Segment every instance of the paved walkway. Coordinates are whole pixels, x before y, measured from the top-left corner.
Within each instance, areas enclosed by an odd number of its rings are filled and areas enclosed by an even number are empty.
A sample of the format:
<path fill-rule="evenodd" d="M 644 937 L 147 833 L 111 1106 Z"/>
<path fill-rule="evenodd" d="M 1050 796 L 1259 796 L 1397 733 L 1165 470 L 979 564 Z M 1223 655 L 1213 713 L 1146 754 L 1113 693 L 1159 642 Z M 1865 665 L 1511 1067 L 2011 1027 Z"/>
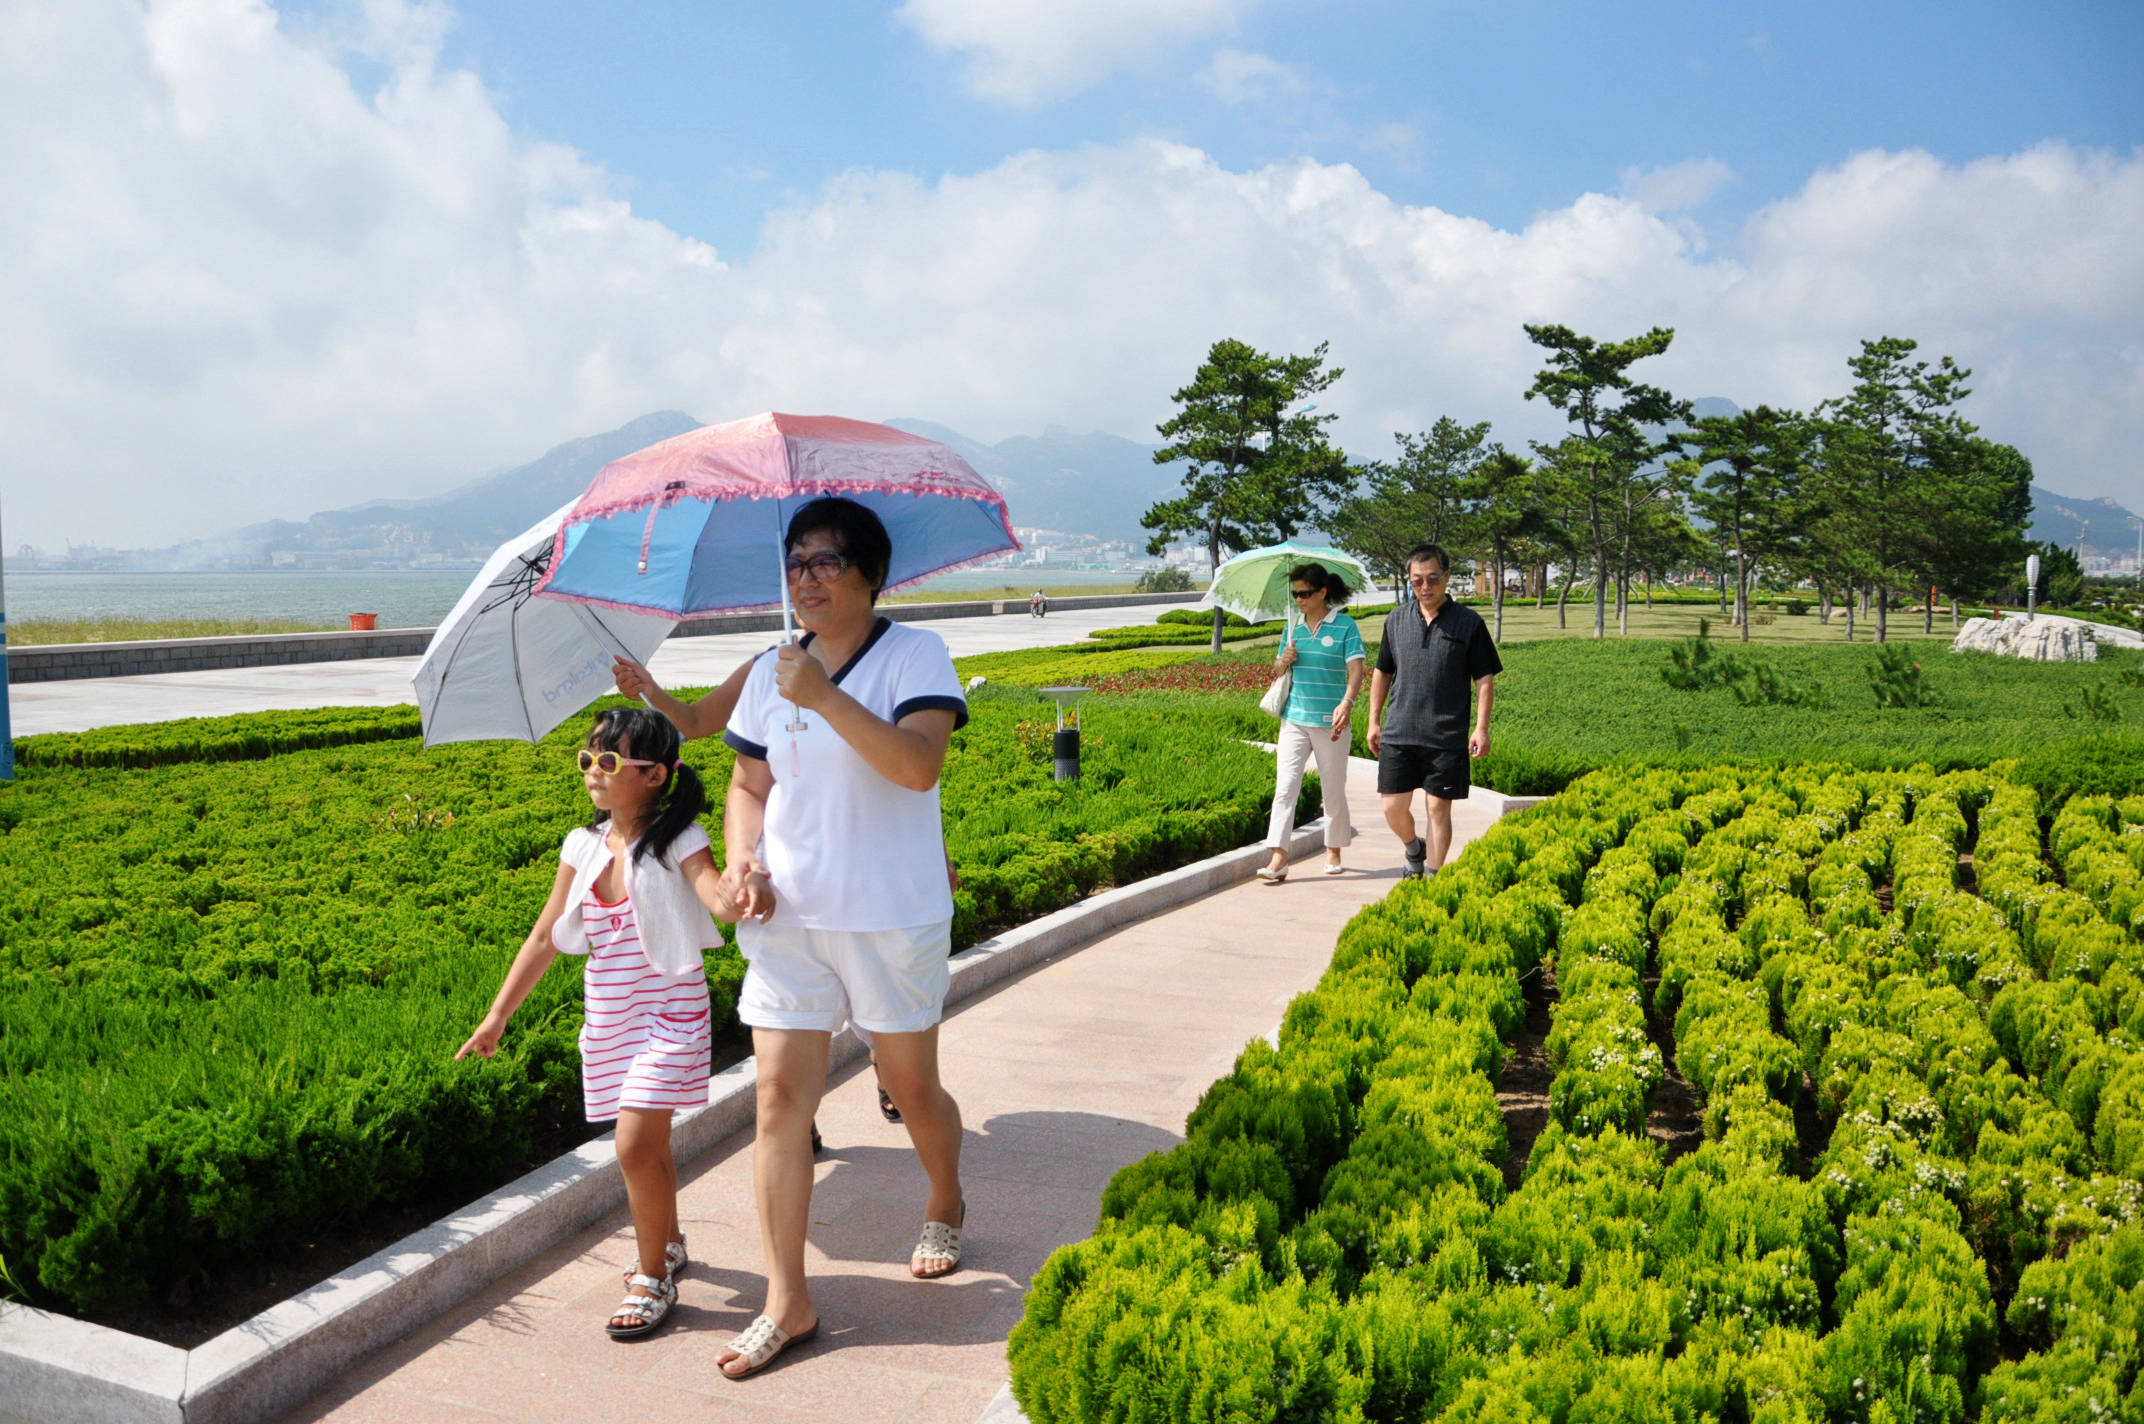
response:
<path fill-rule="evenodd" d="M 822 1322 L 820 1338 L 758 1377 L 730 1382 L 713 1365 L 718 1348 L 756 1312 L 764 1276 L 751 1193 L 749 1134 L 740 1134 L 684 1167 L 680 1206 L 694 1255 L 672 1323 L 650 1341 L 619 1345 L 601 1332 L 633 1247 L 622 1211 L 373 1357 L 287 1417 L 286 1424 L 500 1420 L 577 1424 L 591 1420 L 838 1421 L 842 1424 L 974 1423 L 1007 1380 L 1004 1346 L 1031 1277 L 1054 1248 L 1092 1234 L 1103 1185 L 1125 1163 L 1178 1142 L 1187 1113 L 1248 1041 L 1275 1028 L 1288 1002 L 1321 975 L 1338 929 L 1363 904 L 1381 897 L 1399 873 L 1399 844 L 1381 825 L 1371 763 L 1354 762 L 1348 803 L 1361 832 L 1341 878 L 1321 876 L 1322 854 L 1300 862 L 1283 886 L 1247 883 L 1137 923 L 1042 965 L 955 1010 L 943 1031 L 944 1075 L 968 1123 L 963 1165 L 971 1222 L 964 1269 L 944 1282 L 914 1282 L 906 1273 L 925 1183 L 902 1129 L 880 1119 L 867 1068 L 836 1081 L 818 1118 L 826 1140 L 811 1215 L 809 1266 Z M 1455 816 L 1462 845 L 1488 827 L 1494 813 L 1477 801 Z"/>
<path fill-rule="evenodd" d="M 17 736 L 177 718 L 328 706 L 382 706 L 413 702 L 411 680 L 419 658 L 380 658 L 243 669 L 15 684 L 8 689 L 13 733 Z M 1024 613 L 986 617 L 931 619 L 920 623 L 943 638 L 955 657 L 1080 641 L 1093 629 L 1151 622 L 1164 608 L 1156 605 L 1062 611 L 1038 620 Z M 780 641 L 778 632 L 755 632 L 673 639 L 663 645 L 650 664 L 665 686 L 700 686 L 718 683 L 746 658 Z"/>

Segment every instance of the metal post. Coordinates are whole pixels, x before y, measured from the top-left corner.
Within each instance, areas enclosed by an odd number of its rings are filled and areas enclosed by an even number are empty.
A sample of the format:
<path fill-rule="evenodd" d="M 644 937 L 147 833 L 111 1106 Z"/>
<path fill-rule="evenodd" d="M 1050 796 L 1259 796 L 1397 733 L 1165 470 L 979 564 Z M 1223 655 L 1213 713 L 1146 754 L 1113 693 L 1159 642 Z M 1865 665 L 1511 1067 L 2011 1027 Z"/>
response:
<path fill-rule="evenodd" d="M 2028 614 L 2028 621 L 2036 616 L 2036 588 L 2041 566 L 2040 556 L 2035 553 L 2028 555 L 2026 563 L 2026 575 Z"/>

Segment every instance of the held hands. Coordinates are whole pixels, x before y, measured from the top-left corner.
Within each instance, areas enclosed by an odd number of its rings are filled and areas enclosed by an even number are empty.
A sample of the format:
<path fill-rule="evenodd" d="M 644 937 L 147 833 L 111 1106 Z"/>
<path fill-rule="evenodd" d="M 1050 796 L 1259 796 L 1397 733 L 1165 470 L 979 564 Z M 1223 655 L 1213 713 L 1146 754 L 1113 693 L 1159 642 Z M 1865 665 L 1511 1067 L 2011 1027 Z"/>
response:
<path fill-rule="evenodd" d="M 1292 668 L 1298 660 L 1299 654 L 1295 645 L 1291 642 L 1284 645 L 1278 658 L 1276 664 L 1279 669 L 1284 670 Z"/>
<path fill-rule="evenodd" d="M 818 709 L 835 689 L 823 666 L 806 649 L 795 643 L 782 645 L 779 651 L 776 675 L 777 688 L 782 698 L 801 708 Z"/>
<path fill-rule="evenodd" d="M 776 907 L 776 895 L 766 867 L 755 860 L 746 860 L 726 867 L 722 874 L 718 894 L 734 912 L 733 921 L 751 918 L 764 922 L 770 919 Z"/>
<path fill-rule="evenodd" d="M 455 1055 L 455 1060 L 459 1061 L 473 1054 L 487 1059 L 494 1056 L 498 1050 L 503 1031 L 504 1024 L 488 1014 Z"/>
<path fill-rule="evenodd" d="M 1490 752 L 1491 739 L 1486 727 L 1475 731 L 1469 739 L 1468 746 L 1470 757 L 1478 759 L 1484 757 Z"/>
<path fill-rule="evenodd" d="M 1331 740 L 1338 741 L 1347 735 L 1351 719 L 1352 706 L 1350 702 L 1344 700 L 1335 706 L 1329 722 Z"/>
<path fill-rule="evenodd" d="M 614 658 L 613 673 L 619 694 L 637 700 L 663 691 L 644 665 L 621 657 Z"/>

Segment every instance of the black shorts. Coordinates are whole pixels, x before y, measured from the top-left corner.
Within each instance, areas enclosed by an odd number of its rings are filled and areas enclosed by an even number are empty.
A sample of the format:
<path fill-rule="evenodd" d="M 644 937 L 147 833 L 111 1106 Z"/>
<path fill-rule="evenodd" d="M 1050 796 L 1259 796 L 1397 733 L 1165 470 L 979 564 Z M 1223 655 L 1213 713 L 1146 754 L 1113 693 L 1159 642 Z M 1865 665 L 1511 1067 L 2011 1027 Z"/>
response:
<path fill-rule="evenodd" d="M 1409 794 L 1420 788 L 1432 797 L 1448 800 L 1467 799 L 1470 788 L 1470 759 L 1466 747 L 1446 750 L 1414 745 L 1383 743 L 1378 758 L 1378 791 L 1382 794 Z"/>

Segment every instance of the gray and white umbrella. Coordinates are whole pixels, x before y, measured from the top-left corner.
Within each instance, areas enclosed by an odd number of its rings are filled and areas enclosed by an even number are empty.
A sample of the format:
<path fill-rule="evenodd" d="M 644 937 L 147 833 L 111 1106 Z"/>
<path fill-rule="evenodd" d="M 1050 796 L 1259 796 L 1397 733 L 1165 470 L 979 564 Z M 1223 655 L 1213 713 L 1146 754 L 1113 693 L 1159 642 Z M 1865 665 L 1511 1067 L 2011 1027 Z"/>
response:
<path fill-rule="evenodd" d="M 538 740 L 614 686 L 610 668 L 616 655 L 645 663 L 676 625 L 672 618 L 536 596 L 534 590 L 548 568 L 561 522 L 573 506 L 568 504 L 497 550 L 439 628 L 413 676 L 426 746 L 481 739 Z"/>

